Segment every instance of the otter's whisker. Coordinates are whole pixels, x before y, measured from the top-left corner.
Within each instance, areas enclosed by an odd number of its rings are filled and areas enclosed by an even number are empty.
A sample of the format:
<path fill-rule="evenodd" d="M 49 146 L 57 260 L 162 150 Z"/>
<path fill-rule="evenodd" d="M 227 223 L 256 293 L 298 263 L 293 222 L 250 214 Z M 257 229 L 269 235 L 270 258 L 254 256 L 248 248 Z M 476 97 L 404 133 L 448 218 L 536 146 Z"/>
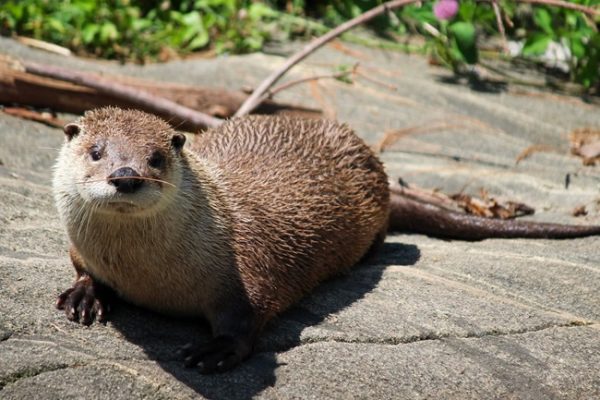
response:
<path fill-rule="evenodd" d="M 159 182 L 168 185 L 172 187 L 177 187 L 173 183 L 163 180 L 155 178 L 144 177 L 136 176 L 123 176 L 119 177 L 115 177 L 106 179 L 106 180 L 110 181 L 118 180 L 123 179 L 135 179 L 149 181 Z M 105 181 L 105 179 L 97 179 L 93 180 L 92 180 L 76 182 L 76 184 L 85 184 L 90 183 L 101 182 Z"/>
<path fill-rule="evenodd" d="M 61 149 L 62 148 L 47 147 L 41 146 L 37 146 L 38 149 L 47 150 L 51 150 L 60 151 Z"/>

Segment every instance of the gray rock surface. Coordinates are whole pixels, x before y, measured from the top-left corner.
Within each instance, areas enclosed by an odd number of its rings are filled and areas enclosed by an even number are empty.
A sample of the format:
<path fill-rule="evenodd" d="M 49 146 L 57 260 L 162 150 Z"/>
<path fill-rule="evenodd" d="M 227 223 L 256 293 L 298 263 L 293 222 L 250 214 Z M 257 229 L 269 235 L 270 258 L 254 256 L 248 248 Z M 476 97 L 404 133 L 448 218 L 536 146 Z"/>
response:
<path fill-rule="evenodd" d="M 592 399 L 600 396 L 600 237 L 560 241 L 540 240 L 488 240 L 472 243 L 438 240 L 419 235 L 391 235 L 379 255 L 348 274 L 325 284 L 270 324 L 252 358 L 231 373 L 206 377 L 183 367 L 175 352 L 183 343 L 208 339 L 208 328 L 199 322 L 173 319 L 123 304 L 116 308 L 109 323 L 83 327 L 70 322 L 54 308 L 55 296 L 70 285 L 73 273 L 67 254 L 68 243 L 53 206 L 50 184 L 52 163 L 64 138 L 60 130 L 0 114 L 0 399 L 125 399 L 250 398 L 449 398 Z M 582 167 L 580 160 L 568 154 L 568 133 L 576 127 L 600 127 L 600 109 L 576 99 L 541 93 L 506 91 L 477 91 L 452 82 L 447 72 L 431 66 L 421 57 L 344 45 L 349 51 L 329 46 L 292 71 L 289 79 L 329 71 L 333 66 L 360 61 L 359 72 L 382 83 L 358 76 L 353 86 L 335 81 L 322 81 L 284 92 L 279 99 L 325 110 L 327 114 L 350 124 L 367 142 L 376 145 L 387 132 L 421 126 L 421 130 L 392 142 L 382 155 L 390 176 L 448 192 L 476 193 L 484 187 L 491 195 L 521 201 L 537 208 L 533 220 L 600 225 L 599 193 L 600 167 Z M 192 60 L 142 67 L 59 57 L 30 49 L 0 37 L 0 51 L 31 60 L 97 71 L 114 71 L 161 80 L 236 87 L 255 85 L 284 59 L 260 54 L 204 60 Z M 538 153 L 515 165 L 517 154 L 534 143 L 556 146 L 557 153 Z M 570 211 L 582 204 L 588 204 L 589 216 L 573 218 Z M 565 175 L 570 175 L 570 186 L 565 188 Z"/>

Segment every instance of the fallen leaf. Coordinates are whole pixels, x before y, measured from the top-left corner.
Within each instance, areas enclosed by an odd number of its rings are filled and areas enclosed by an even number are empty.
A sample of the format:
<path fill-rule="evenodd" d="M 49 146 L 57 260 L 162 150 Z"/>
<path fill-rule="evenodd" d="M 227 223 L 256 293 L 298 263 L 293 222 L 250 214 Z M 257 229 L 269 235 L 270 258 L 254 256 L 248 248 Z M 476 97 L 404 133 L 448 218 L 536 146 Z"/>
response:
<path fill-rule="evenodd" d="M 382 138 L 374 147 L 374 151 L 377 153 L 383 152 L 396 142 L 405 137 L 410 135 L 432 133 L 432 132 L 441 131 L 457 128 L 464 128 L 466 125 L 441 123 L 434 122 L 428 125 L 414 126 L 411 127 L 393 130 L 389 130 L 385 132 Z"/>
<path fill-rule="evenodd" d="M 576 217 L 588 215 L 588 212 L 585 205 L 582 205 L 575 208 L 572 213 L 572 216 Z"/>
<path fill-rule="evenodd" d="M 600 129 L 594 128 L 586 127 L 584 128 L 579 128 L 572 131 L 569 136 L 571 153 L 582 158 L 584 165 L 595 165 L 600 159 Z"/>
<path fill-rule="evenodd" d="M 547 152 L 560 153 L 560 150 L 552 146 L 541 144 L 535 144 L 530 146 L 529 146 L 519 153 L 519 154 L 516 158 L 515 163 L 517 164 L 527 158 L 536 153 L 541 152 Z"/>
<path fill-rule="evenodd" d="M 526 215 L 534 214 L 535 209 L 523 203 L 511 201 L 500 202 L 488 195 L 487 191 L 482 189 L 482 198 L 474 197 L 461 193 L 450 196 L 460 207 L 464 209 L 467 213 L 487 218 L 510 219 Z"/>

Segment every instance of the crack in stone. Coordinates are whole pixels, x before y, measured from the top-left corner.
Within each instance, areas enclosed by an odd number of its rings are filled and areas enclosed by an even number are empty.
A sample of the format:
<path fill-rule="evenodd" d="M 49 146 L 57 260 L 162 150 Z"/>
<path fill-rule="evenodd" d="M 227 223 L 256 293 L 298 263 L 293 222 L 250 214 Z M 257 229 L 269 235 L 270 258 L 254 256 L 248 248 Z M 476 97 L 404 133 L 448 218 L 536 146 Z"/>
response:
<path fill-rule="evenodd" d="M 364 340 L 346 340 L 342 338 L 324 339 L 312 338 L 304 339 L 298 344 L 292 345 L 286 348 L 266 349 L 254 352 L 253 356 L 264 354 L 282 352 L 303 346 L 318 343 L 370 344 L 385 345 L 393 345 L 393 346 L 423 342 L 450 339 L 464 339 L 506 336 L 540 332 L 550 329 L 557 328 L 592 327 L 598 326 L 598 322 L 591 321 L 587 322 L 574 321 L 563 324 L 547 324 L 530 329 L 516 329 L 503 332 L 495 331 L 483 332 L 479 334 L 456 335 L 431 333 L 402 339 L 396 338 Z M 142 382 L 159 391 L 162 385 L 157 385 L 151 381 L 144 378 L 143 373 L 135 369 L 122 364 L 123 361 L 137 361 L 157 363 L 178 363 L 182 361 L 177 358 L 172 359 L 166 358 L 131 359 L 127 358 L 105 359 L 99 358 L 84 362 L 80 361 L 72 364 L 63 364 L 42 366 L 21 370 L 4 377 L 0 377 L 0 392 L 7 386 L 17 383 L 21 380 L 35 377 L 45 373 L 68 369 L 95 365 L 102 366 L 111 366 L 117 370 L 127 373 L 134 379 Z"/>
<path fill-rule="evenodd" d="M 464 339 L 494 337 L 499 337 L 539 332 L 554 328 L 566 328 L 586 326 L 593 326 L 595 322 L 572 321 L 564 324 L 547 324 L 531 329 L 519 329 L 504 331 L 505 332 L 492 330 L 488 332 L 483 332 L 479 334 L 453 335 L 449 334 L 438 334 L 432 333 L 421 335 L 412 336 L 407 338 L 390 338 L 366 340 L 356 339 L 358 340 L 338 338 L 329 339 L 309 338 L 301 340 L 300 344 L 291 347 L 287 350 L 300 346 L 317 343 L 325 343 L 332 342 L 337 343 L 360 344 L 400 345 L 416 343 L 424 341 L 429 341 L 449 339 Z"/>
<path fill-rule="evenodd" d="M 389 153 L 393 152 L 405 154 L 412 155 L 435 158 L 438 159 L 446 159 L 457 162 L 479 165 L 489 167 L 494 167 L 506 170 L 513 168 L 512 166 L 492 161 L 488 161 L 459 155 L 458 154 L 452 155 L 454 154 L 435 153 L 423 151 L 401 150 L 390 150 Z"/>
<path fill-rule="evenodd" d="M 123 373 L 126 373 L 135 380 L 142 382 L 156 389 L 160 389 L 163 385 L 153 383 L 151 379 L 146 378 L 143 374 L 133 368 L 127 367 L 119 361 L 157 361 L 152 359 L 114 359 L 99 358 L 93 359 L 88 362 L 83 362 L 79 361 L 71 364 L 64 363 L 56 365 L 38 366 L 24 369 L 0 378 L 0 392 L 7 386 L 14 384 L 21 380 L 35 377 L 46 373 L 73 368 L 80 368 L 90 366 L 109 366 Z"/>
<path fill-rule="evenodd" d="M 439 283 L 447 287 L 459 289 L 483 299 L 495 299 L 502 304 L 514 305 L 520 308 L 524 308 L 528 309 L 533 308 L 546 313 L 551 313 L 564 319 L 569 320 L 577 320 L 582 322 L 585 318 L 560 309 L 556 309 L 518 293 L 512 292 L 507 288 L 487 281 L 474 279 L 467 274 L 457 271 L 446 271 L 439 267 L 435 266 L 430 266 L 426 269 L 414 268 L 403 268 L 397 269 L 397 271 L 417 278 Z M 396 266 L 390 266 L 386 270 L 393 271 Z M 449 273 L 449 277 L 444 275 Z"/>
<path fill-rule="evenodd" d="M 79 363 L 75 364 L 63 364 L 42 366 L 38 366 L 31 368 L 27 368 L 8 375 L 4 377 L 0 378 L 0 391 L 4 389 L 7 385 L 14 384 L 20 380 L 30 378 L 49 372 L 71 368 L 76 367 L 83 365 L 84 364 Z"/>
<path fill-rule="evenodd" d="M 4 330 L 3 331 L 1 326 L 0 329 L 0 342 L 8 340 L 12 335 L 13 333 L 12 331 Z"/>

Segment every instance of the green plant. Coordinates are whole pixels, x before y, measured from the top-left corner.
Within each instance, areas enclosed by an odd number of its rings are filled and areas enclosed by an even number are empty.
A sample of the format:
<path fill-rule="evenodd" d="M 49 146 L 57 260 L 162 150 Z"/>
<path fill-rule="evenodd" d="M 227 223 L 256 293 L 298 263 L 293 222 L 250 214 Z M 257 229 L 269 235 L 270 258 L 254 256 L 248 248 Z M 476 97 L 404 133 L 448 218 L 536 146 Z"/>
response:
<path fill-rule="evenodd" d="M 553 42 L 567 47 L 571 56 L 568 60 L 571 79 L 587 88 L 597 87 L 600 83 L 600 43 L 599 24 L 581 12 L 558 7 L 521 4 L 517 5 L 514 1 L 500 1 L 499 5 L 504 19 L 513 23 L 506 27 L 506 34 L 509 39 L 523 42 L 521 57 L 534 58 L 545 53 L 549 45 Z M 460 1 L 460 7 L 456 16 L 450 21 L 439 21 L 437 25 L 440 30 L 438 35 L 427 32 L 431 37 L 435 53 L 442 62 L 456 70 L 463 64 L 473 64 L 479 61 L 478 46 L 478 37 L 494 35 L 498 35 L 498 26 L 491 4 L 477 2 L 473 0 Z M 573 3 L 589 6 L 600 6 L 600 0 L 574 0 Z"/>
<path fill-rule="evenodd" d="M 270 15 L 271 9 L 263 4 L 231 0 L 204 0 L 164 1 L 155 7 L 144 7 L 145 2 L 130 0 L 44 0 L 6 0 L 0 8 L 0 28 L 5 34 L 14 32 L 64 45 L 82 54 L 93 54 L 108 58 L 144 60 L 152 59 L 166 52 L 188 53 L 206 47 L 211 41 L 216 49 L 221 52 L 230 51 L 239 53 L 259 50 L 268 36 L 266 31 L 258 28 L 258 22 L 266 20 Z"/>
<path fill-rule="evenodd" d="M 514 15 L 521 18 L 520 22 L 528 29 L 520 34 L 525 41 L 522 55 L 531 56 L 543 54 L 552 42 L 560 43 L 568 47 L 571 56 L 568 60 L 570 73 L 573 80 L 588 88 L 598 85 L 600 81 L 600 37 L 598 20 L 594 21 L 579 12 L 553 7 L 537 7 L 536 9 L 522 16 Z M 595 6 L 600 5 L 600 0 L 581 0 L 573 2 L 589 6 Z"/>
<path fill-rule="evenodd" d="M 380 0 L 262 0 L 159 0 L 5 0 L 0 4 L 0 32 L 4 34 L 20 34 L 64 45 L 79 53 L 140 62 L 167 58 L 176 54 L 184 54 L 210 47 L 219 52 L 243 53 L 260 50 L 267 40 L 288 40 L 298 36 L 307 37 L 318 35 L 384 2 Z M 434 1 L 424 1 L 421 6 L 409 6 L 377 17 L 367 25 L 381 38 L 376 40 L 346 34 L 346 38 L 386 48 L 399 48 L 414 51 L 415 47 L 397 43 L 397 38 L 410 34 L 420 34 L 426 38 L 425 46 L 440 62 L 457 71 L 465 65 L 477 63 L 481 58 L 480 43 L 487 37 L 499 34 L 499 28 L 491 1 L 461 0 L 456 15 L 447 20 L 437 18 L 433 9 Z M 505 37 L 523 43 L 522 57 L 534 58 L 545 52 L 550 43 L 560 43 L 569 49 L 571 56 L 568 61 L 571 79 L 590 89 L 600 87 L 600 21 L 575 10 L 547 5 L 526 4 L 517 0 L 497 0 L 503 21 L 513 21 L 505 26 Z M 569 3 L 592 7 L 600 7 L 600 0 L 573 0 Z"/>

